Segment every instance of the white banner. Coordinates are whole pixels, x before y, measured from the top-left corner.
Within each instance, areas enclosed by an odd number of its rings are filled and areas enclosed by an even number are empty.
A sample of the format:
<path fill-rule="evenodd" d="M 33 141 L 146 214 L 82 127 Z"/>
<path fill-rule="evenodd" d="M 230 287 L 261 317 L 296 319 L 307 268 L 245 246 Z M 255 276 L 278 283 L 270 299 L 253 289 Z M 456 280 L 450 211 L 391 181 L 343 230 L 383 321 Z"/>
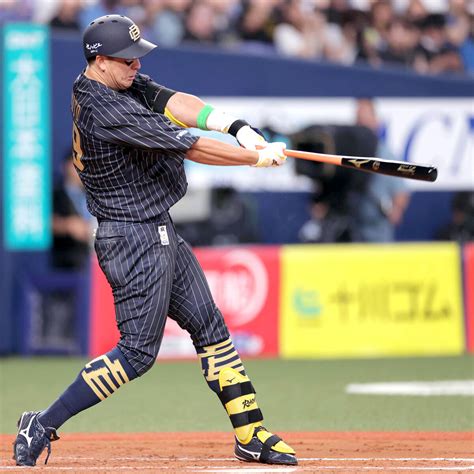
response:
<path fill-rule="evenodd" d="M 374 100 L 378 117 L 385 132 L 387 144 L 398 160 L 438 166 L 439 175 L 435 184 L 406 180 L 412 189 L 432 191 L 437 190 L 474 190 L 474 99 L 446 99 L 426 98 L 416 99 L 382 98 Z M 212 97 L 208 102 L 250 122 L 254 126 L 260 127 L 269 126 L 283 134 L 291 134 L 306 126 L 315 124 L 348 125 L 355 123 L 356 100 L 352 98 L 220 98 Z M 291 165 L 276 169 L 268 170 L 241 168 L 220 168 L 191 165 L 188 170 L 189 185 L 228 184 L 242 190 L 272 190 L 301 191 L 310 189 L 310 184 L 302 177 L 296 177 Z"/>

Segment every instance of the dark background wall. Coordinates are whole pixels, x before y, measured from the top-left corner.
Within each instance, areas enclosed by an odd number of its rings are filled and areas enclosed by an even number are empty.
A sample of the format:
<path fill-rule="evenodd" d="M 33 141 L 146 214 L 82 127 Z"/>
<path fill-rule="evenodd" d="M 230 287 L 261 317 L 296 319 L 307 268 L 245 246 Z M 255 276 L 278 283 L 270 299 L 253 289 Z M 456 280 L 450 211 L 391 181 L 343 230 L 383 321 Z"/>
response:
<path fill-rule="evenodd" d="M 440 77 L 421 77 L 410 72 L 379 70 L 363 67 L 351 67 L 297 60 L 227 53 L 201 49 L 160 49 L 142 60 L 144 71 L 157 81 L 175 89 L 203 96 L 363 97 L 472 97 L 473 80 L 468 78 Z M 52 70 L 51 75 L 53 153 L 52 160 L 53 178 L 57 180 L 63 155 L 71 148 L 71 118 L 69 109 L 72 83 L 85 65 L 79 38 L 75 36 L 53 36 L 51 44 Z M 8 253 L 0 246 L 0 353 L 8 353 L 18 349 L 22 342 L 22 324 L 17 324 L 26 313 L 23 307 L 29 303 L 22 296 L 14 297 L 12 288 L 22 279 L 48 273 L 48 252 L 26 253 Z M 273 193 L 252 193 L 257 206 L 260 232 L 263 242 L 276 244 L 296 242 L 298 230 L 307 218 L 308 193 L 287 193 L 276 197 Z M 424 192 L 414 193 L 403 223 L 398 230 L 398 240 L 431 240 L 436 229 L 448 220 L 451 192 Z M 1 215 L 0 230 L 4 219 Z M 427 213 L 426 209 L 437 209 Z M 273 205 L 278 198 L 278 206 Z"/>

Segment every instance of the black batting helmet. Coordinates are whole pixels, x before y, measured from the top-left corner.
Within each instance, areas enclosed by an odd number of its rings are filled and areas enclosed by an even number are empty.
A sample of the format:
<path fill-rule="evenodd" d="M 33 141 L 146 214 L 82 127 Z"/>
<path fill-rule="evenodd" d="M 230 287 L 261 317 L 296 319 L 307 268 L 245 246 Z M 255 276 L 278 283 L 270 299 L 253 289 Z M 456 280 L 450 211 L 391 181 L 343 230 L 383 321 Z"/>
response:
<path fill-rule="evenodd" d="M 140 58 L 155 48 L 155 44 L 141 38 L 138 26 L 128 17 L 114 14 L 100 17 L 92 21 L 85 30 L 83 34 L 83 48 L 86 59 L 94 58 L 95 56 L 100 55 L 126 59 L 131 59 Z"/>

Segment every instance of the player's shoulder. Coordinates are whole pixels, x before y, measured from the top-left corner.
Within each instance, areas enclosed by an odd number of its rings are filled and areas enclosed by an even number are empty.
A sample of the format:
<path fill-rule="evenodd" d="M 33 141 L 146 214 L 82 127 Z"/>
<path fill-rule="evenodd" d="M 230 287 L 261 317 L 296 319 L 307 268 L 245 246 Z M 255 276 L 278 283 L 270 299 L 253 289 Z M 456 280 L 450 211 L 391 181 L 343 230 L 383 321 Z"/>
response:
<path fill-rule="evenodd" d="M 112 99 L 116 93 L 114 91 L 103 84 L 97 81 L 89 79 L 85 75 L 83 71 L 76 79 L 73 84 L 73 92 L 76 97 L 81 96 L 88 99 L 92 98 L 97 101 L 107 101 Z"/>

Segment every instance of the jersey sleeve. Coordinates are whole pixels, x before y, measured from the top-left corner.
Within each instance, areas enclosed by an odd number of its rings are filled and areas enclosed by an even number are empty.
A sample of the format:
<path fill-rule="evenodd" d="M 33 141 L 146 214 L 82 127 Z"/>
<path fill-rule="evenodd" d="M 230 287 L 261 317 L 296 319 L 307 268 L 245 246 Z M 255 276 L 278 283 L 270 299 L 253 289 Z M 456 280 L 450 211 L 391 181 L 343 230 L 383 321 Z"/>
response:
<path fill-rule="evenodd" d="M 135 79 L 130 87 L 127 91 L 129 93 L 143 105 L 148 108 L 150 108 L 146 101 L 146 84 L 152 79 L 147 75 L 141 73 L 137 73 Z"/>
<path fill-rule="evenodd" d="M 196 142 L 199 137 L 195 136 L 170 122 L 165 116 L 149 110 L 131 97 L 124 95 L 118 100 L 103 100 L 101 106 L 96 109 L 94 124 L 94 134 L 104 141 L 124 146 L 130 146 L 145 149 L 153 149 L 167 151 L 176 151 L 185 152 Z"/>

